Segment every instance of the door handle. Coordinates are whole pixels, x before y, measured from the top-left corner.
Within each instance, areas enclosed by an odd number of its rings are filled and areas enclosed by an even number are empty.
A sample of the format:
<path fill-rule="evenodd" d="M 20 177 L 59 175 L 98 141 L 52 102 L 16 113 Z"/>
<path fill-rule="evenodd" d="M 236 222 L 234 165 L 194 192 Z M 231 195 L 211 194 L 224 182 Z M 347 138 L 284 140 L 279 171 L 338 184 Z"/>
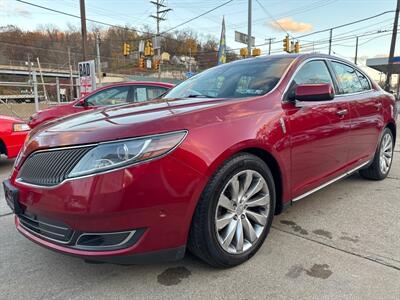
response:
<path fill-rule="evenodd" d="M 346 109 L 342 109 L 340 110 L 339 110 L 335 113 L 340 116 L 345 116 L 348 112 L 348 110 Z"/>

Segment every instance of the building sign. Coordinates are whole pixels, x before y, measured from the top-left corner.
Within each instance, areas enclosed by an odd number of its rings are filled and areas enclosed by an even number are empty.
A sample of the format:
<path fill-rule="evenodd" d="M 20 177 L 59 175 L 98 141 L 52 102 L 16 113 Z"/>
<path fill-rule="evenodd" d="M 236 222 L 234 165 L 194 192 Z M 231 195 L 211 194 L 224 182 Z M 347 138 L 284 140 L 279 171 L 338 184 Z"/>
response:
<path fill-rule="evenodd" d="M 240 43 L 247 44 L 248 42 L 248 35 L 237 31 L 235 31 L 235 41 Z M 255 45 L 255 37 L 252 36 L 251 39 L 251 46 L 254 47 Z"/>
<path fill-rule="evenodd" d="M 95 67 L 95 63 L 94 59 L 89 61 L 81 62 L 78 63 L 79 74 L 80 96 L 81 97 L 83 97 L 90 93 L 94 90 L 96 89 L 96 84 Z"/>

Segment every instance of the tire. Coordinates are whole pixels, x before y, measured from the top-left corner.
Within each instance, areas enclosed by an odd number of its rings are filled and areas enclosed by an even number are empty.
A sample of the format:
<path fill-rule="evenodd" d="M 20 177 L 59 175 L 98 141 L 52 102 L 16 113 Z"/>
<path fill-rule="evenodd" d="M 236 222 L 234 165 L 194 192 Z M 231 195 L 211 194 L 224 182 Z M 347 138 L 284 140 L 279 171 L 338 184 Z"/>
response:
<path fill-rule="evenodd" d="M 382 134 L 381 139 L 379 143 L 379 147 L 377 149 L 372 162 L 369 167 L 361 170 L 359 172 L 361 176 L 367 179 L 374 180 L 382 180 L 386 178 L 390 170 L 393 159 L 394 141 L 393 134 L 389 128 L 385 128 Z"/>
<path fill-rule="evenodd" d="M 210 179 L 201 196 L 193 217 L 189 235 L 188 248 L 193 254 L 212 266 L 223 268 L 231 267 L 241 264 L 253 256 L 262 245 L 270 229 L 275 209 L 276 195 L 273 177 L 268 166 L 259 157 L 246 153 L 242 153 L 232 157 L 223 164 Z M 231 221 L 223 226 L 228 219 Z M 230 233 L 234 232 L 233 237 Z"/>

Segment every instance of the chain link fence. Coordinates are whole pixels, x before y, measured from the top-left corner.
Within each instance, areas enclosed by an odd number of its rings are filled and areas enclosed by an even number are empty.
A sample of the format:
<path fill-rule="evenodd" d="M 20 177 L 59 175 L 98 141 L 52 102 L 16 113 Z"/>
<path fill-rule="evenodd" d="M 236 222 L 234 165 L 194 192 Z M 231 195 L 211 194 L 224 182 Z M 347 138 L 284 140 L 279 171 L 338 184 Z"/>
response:
<path fill-rule="evenodd" d="M 71 82 L 69 78 L 63 79 L 56 77 L 50 83 L 48 78 L 46 78 L 47 82 L 43 81 L 39 81 L 40 76 L 34 71 L 30 79 L 26 82 L 16 81 L 0 81 L 0 86 L 1 90 L 0 97 L 0 115 L 12 116 L 17 117 L 23 120 L 28 120 L 30 116 L 39 110 L 44 109 L 52 105 L 57 105 L 63 102 L 71 101 L 75 99 L 78 92 L 79 92 L 79 88 Z"/>

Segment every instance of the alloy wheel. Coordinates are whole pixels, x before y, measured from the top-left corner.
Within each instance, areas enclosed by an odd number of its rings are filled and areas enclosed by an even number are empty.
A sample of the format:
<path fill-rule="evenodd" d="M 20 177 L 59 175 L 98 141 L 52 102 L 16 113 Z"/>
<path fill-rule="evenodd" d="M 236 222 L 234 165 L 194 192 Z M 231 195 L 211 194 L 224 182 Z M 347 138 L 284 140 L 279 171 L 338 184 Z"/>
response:
<path fill-rule="evenodd" d="M 393 143 L 392 138 L 390 134 L 386 133 L 383 137 L 380 150 L 380 160 L 379 165 L 380 163 L 380 169 L 383 174 L 386 174 L 389 170 L 391 165 L 393 153 Z"/>
<path fill-rule="evenodd" d="M 226 251 L 231 254 L 240 254 L 247 251 L 253 247 L 256 243 L 267 225 L 270 206 L 270 198 L 268 186 L 266 181 L 261 174 L 253 170 L 245 170 L 236 174 L 228 181 L 219 197 L 216 209 L 215 220 L 215 228 L 219 245 Z"/>

